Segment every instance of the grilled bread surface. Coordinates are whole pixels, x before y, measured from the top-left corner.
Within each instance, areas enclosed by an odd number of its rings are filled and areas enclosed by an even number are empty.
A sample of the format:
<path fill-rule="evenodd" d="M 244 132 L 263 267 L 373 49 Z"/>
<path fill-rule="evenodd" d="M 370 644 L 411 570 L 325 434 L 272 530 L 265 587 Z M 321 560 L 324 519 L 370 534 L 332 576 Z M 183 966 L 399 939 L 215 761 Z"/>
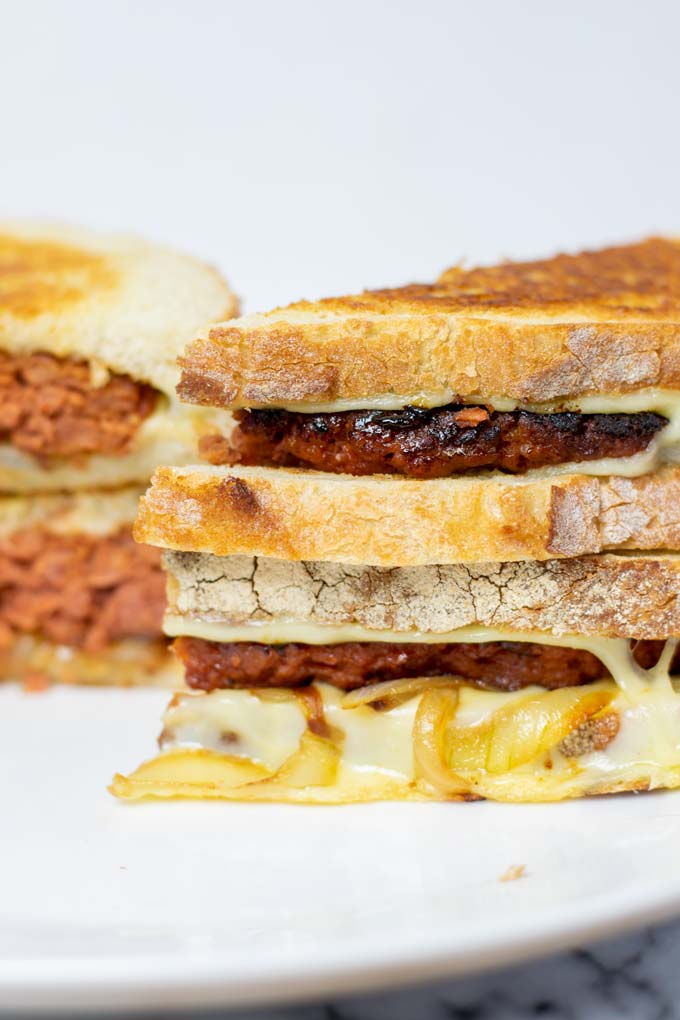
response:
<path fill-rule="evenodd" d="M 195 259 L 130 236 L 104 234 L 40 223 L 0 223 L 0 349 L 14 353 L 47 352 L 59 357 L 73 357 L 95 362 L 103 369 L 146 382 L 173 398 L 178 375 L 176 360 L 184 346 L 204 325 L 237 314 L 237 300 L 217 271 Z"/>
<path fill-rule="evenodd" d="M 380 476 L 359 477 L 282 469 L 252 468 L 159 468 L 140 506 L 135 532 L 137 540 L 162 547 L 222 555 L 245 554 L 293 560 L 318 560 L 393 567 L 464 562 L 541 560 L 629 549 L 680 551 L 680 468 L 668 465 L 657 472 L 635 478 L 536 473 L 529 479 L 497 475 L 422 481 Z"/>
<path fill-rule="evenodd" d="M 509 263 L 468 270 L 458 267 L 446 271 L 434 285 L 420 284 L 298 304 L 207 328 L 189 347 L 182 358 L 181 397 L 188 402 L 225 407 L 286 407 L 303 410 L 443 404 L 455 398 L 471 401 L 495 398 L 530 405 L 558 406 L 585 396 L 615 396 L 649 388 L 680 389 L 680 241 L 653 237 L 640 243 L 533 262 Z"/>

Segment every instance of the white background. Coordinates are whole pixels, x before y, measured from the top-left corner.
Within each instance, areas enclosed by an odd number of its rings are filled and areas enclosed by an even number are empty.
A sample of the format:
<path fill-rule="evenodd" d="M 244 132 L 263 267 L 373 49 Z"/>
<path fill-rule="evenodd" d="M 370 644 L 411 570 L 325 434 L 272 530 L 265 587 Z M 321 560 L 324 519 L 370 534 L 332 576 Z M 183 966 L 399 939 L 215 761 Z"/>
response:
<path fill-rule="evenodd" d="M 0 216 L 48 216 L 110 229 L 133 230 L 197 253 L 219 264 L 252 310 L 295 299 L 432 277 L 456 260 L 529 256 L 660 231 L 680 231 L 680 3 L 610 2 L 379 0 L 236 2 L 157 0 L 131 2 L 0 0 Z"/>

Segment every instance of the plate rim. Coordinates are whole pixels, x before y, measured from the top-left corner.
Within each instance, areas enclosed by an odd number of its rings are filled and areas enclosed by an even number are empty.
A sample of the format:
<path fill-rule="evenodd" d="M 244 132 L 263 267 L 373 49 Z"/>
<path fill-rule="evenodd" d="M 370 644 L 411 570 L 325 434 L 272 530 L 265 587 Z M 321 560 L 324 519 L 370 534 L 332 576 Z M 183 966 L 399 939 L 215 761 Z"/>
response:
<path fill-rule="evenodd" d="M 680 913 L 680 884 L 670 893 L 663 883 L 655 882 L 628 893 L 622 905 L 619 893 L 610 892 L 596 899 L 586 912 L 581 901 L 571 909 L 553 908 L 534 918 L 519 936 L 510 937 L 509 923 L 505 921 L 494 938 L 488 939 L 488 927 L 481 926 L 464 947 L 451 948 L 451 931 L 443 926 L 432 939 L 398 940 L 376 953 L 374 935 L 364 940 L 374 951 L 365 959 L 360 959 L 361 940 L 350 940 L 352 951 L 348 953 L 348 942 L 327 950 L 306 969 L 287 961 L 277 966 L 270 957 L 263 968 L 252 966 L 248 973 L 235 980 L 224 964 L 230 950 L 213 950 L 183 969 L 180 960 L 173 957 L 171 971 L 167 955 L 144 956 L 133 967 L 129 956 L 45 958 L 38 965 L 34 959 L 0 959 L 0 1009 L 22 1014 L 77 1012 L 123 1013 L 132 1009 L 173 1011 L 183 1009 L 252 1007 L 288 1004 L 323 997 L 349 996 L 481 973 L 530 961 L 576 947 L 582 941 L 590 945 L 609 937 L 670 919 Z"/>

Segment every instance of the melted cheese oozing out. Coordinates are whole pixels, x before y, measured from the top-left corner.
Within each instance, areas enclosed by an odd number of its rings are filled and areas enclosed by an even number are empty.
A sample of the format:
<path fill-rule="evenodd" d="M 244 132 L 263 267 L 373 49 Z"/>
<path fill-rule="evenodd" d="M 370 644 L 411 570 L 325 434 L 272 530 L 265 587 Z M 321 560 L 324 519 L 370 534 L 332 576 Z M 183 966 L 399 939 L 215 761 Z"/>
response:
<path fill-rule="evenodd" d="M 385 799 L 443 799 L 443 795 L 418 776 L 414 755 L 413 727 L 422 693 L 390 709 L 378 711 L 366 705 L 344 708 L 342 692 L 321 683 L 315 687 L 323 703 L 325 719 L 341 736 L 341 756 L 334 782 L 321 786 L 278 788 L 273 795 L 253 794 L 245 785 L 220 787 L 214 771 L 215 761 L 244 761 L 257 764 L 271 774 L 295 754 L 307 723 L 302 709 L 292 692 L 271 701 L 256 691 L 232 690 L 176 697 L 165 715 L 161 755 L 150 764 L 155 771 L 153 780 L 142 778 L 147 764 L 129 778 L 115 777 L 113 792 L 127 798 L 155 796 L 205 796 L 229 799 L 268 799 L 331 803 Z M 498 774 L 481 770 L 468 778 L 470 794 L 503 801 L 542 801 L 629 789 L 680 786 L 680 698 L 669 685 L 652 680 L 632 696 L 610 681 L 597 686 L 613 696 L 606 711 L 618 714 L 619 729 L 611 741 L 603 750 L 591 750 L 575 758 L 566 756 L 559 746 L 531 761 Z M 455 727 L 477 727 L 500 709 L 505 709 L 540 691 L 536 687 L 513 693 L 490 692 L 461 687 Z M 173 754 L 183 750 L 209 752 L 212 757 L 206 763 L 197 758 L 188 774 L 185 763 L 176 766 Z"/>
<path fill-rule="evenodd" d="M 276 774 L 299 756 L 308 722 L 302 702 L 293 691 L 230 690 L 176 695 L 166 713 L 160 742 L 163 753 L 128 777 L 116 776 L 111 791 L 124 798 L 190 796 L 331 803 L 385 799 L 440 799 L 447 796 L 420 775 L 415 756 L 414 725 L 418 708 L 428 688 L 427 681 L 420 692 L 408 692 L 406 699 L 378 710 L 366 704 L 348 704 L 347 696 L 330 685 L 313 684 L 338 755 L 337 767 L 332 779 L 321 784 L 276 782 Z M 612 672 L 613 679 L 573 690 L 586 693 L 597 690 L 609 699 L 605 712 L 616 715 L 617 729 L 605 746 L 569 756 L 561 744 L 501 772 L 478 768 L 465 777 L 467 795 L 507 801 L 543 801 L 623 790 L 680 786 L 680 700 L 668 673 L 677 642 L 669 639 L 655 668 L 645 671 L 636 665 L 626 641 L 593 644 Z M 511 710 L 532 697 L 550 697 L 552 693 L 536 687 L 514 692 L 489 692 L 461 685 L 455 715 L 447 731 L 455 746 L 456 727 L 464 731 L 490 722 L 495 712 Z M 274 787 L 238 779 L 238 769 L 246 766 L 274 779 Z M 225 782 L 224 769 L 231 770 Z M 521 747 L 521 726 L 517 731 Z"/>

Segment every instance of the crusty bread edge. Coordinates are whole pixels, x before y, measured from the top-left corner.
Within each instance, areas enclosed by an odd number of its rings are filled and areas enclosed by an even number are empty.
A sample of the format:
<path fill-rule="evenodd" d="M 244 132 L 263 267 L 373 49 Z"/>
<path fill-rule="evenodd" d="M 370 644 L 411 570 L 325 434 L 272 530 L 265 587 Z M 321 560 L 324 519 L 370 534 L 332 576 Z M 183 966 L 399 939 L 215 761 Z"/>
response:
<path fill-rule="evenodd" d="M 134 533 L 139 541 L 163 547 L 222 555 L 246 554 L 294 560 L 319 560 L 392 567 L 442 563 L 503 562 L 580 556 L 618 549 L 680 549 L 680 468 L 667 466 L 653 474 L 632 478 L 573 475 L 521 477 L 465 478 L 420 481 L 379 476 L 359 478 L 313 472 L 259 468 L 159 468 L 140 506 Z"/>
<path fill-rule="evenodd" d="M 457 397 L 464 400 L 512 401 L 522 405 L 555 406 L 584 397 L 616 396 L 651 388 L 680 390 L 680 330 L 677 324 L 665 322 L 565 322 L 515 318 L 471 317 L 438 314 L 394 315 L 388 313 L 380 316 L 333 317 L 290 322 L 283 318 L 252 325 L 247 318 L 214 327 L 190 345 L 180 360 L 182 375 L 178 390 L 182 399 L 191 403 L 232 408 L 277 406 L 303 410 L 445 404 Z"/>

